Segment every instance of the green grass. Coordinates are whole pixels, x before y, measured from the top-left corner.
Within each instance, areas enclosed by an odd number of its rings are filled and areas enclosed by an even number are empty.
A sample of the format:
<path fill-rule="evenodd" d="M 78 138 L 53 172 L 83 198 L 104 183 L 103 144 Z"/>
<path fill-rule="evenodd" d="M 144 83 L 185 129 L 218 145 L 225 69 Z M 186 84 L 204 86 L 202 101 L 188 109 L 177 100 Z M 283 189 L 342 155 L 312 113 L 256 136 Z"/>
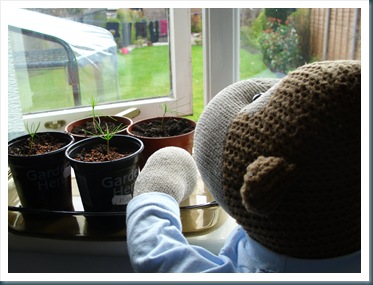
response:
<path fill-rule="evenodd" d="M 169 63 L 168 46 L 146 46 L 148 47 L 136 48 L 126 55 L 118 54 L 118 64 L 119 82 L 120 98 L 126 100 L 137 98 L 143 98 L 165 96 L 169 95 L 170 85 Z"/>
<path fill-rule="evenodd" d="M 28 79 L 27 73 L 22 71 L 16 72 L 18 86 L 18 90 L 20 95 L 20 100 L 23 113 L 48 110 L 73 106 L 73 98 L 71 88 L 68 84 L 65 83 L 65 73 L 63 69 L 59 69 L 53 70 L 30 71 L 30 86 L 27 85 Z"/>
<path fill-rule="evenodd" d="M 203 53 L 202 46 L 192 46 L 192 81 L 193 103 L 193 115 L 187 117 L 195 121 L 197 121 L 204 107 L 204 90 L 203 77 L 204 79 L 203 72 Z"/>
<path fill-rule="evenodd" d="M 126 55 L 118 54 L 118 75 L 120 95 L 119 100 L 131 100 L 137 98 L 147 98 L 165 96 L 169 96 L 170 85 L 169 62 L 169 53 L 168 46 L 149 46 L 141 48 L 136 48 Z M 65 69 L 56 70 L 32 71 L 30 74 L 30 83 L 33 96 L 29 94 L 27 86 L 20 85 L 19 89 L 21 98 L 21 102 L 24 113 L 74 107 L 74 104 L 71 86 L 67 83 L 67 75 Z M 187 117 L 197 121 L 204 107 L 203 60 L 203 51 L 202 46 L 192 46 L 192 52 L 193 108 L 194 114 Z M 266 67 L 262 61 L 261 53 L 254 54 L 242 49 L 241 48 L 240 59 L 240 69 L 241 79 L 245 79 L 253 77 L 276 77 Z M 79 75 L 81 84 L 82 102 L 83 105 L 89 105 L 89 100 L 93 94 L 97 94 L 97 87 L 95 83 L 92 67 L 85 67 Z M 104 76 L 105 100 L 116 100 L 114 93 L 115 80 L 109 76 Z M 18 82 L 28 82 L 23 77 L 28 75 L 24 72 L 17 72 Z M 32 97 L 32 103 L 25 104 Z M 98 98 L 98 103 L 103 99 Z"/>
<path fill-rule="evenodd" d="M 204 95 L 203 72 L 203 53 L 202 46 L 192 46 L 192 62 L 193 94 L 193 115 L 187 117 L 195 121 L 197 121 L 204 108 Z M 253 54 L 241 48 L 240 55 L 240 79 L 246 79 L 255 77 L 268 78 L 272 78 L 276 76 L 266 67 L 262 61 L 262 57 L 260 53 Z"/>
<path fill-rule="evenodd" d="M 267 72 L 268 76 L 273 77 L 275 76 L 268 70 L 268 69 L 263 62 L 261 53 L 251 53 L 245 49 L 241 49 L 240 52 L 240 80 L 256 77 L 260 74 L 264 72 Z"/>

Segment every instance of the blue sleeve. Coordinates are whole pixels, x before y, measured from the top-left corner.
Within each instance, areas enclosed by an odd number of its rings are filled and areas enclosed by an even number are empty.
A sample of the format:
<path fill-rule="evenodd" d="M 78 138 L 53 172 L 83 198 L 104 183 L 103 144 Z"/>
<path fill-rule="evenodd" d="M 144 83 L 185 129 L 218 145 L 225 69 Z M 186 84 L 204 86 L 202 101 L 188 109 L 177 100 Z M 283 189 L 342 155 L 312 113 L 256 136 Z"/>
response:
<path fill-rule="evenodd" d="M 138 196 L 131 200 L 127 207 L 127 238 L 128 250 L 131 262 L 135 272 L 234 272 L 233 266 L 228 258 L 224 256 L 217 256 L 203 248 L 198 246 L 190 245 L 182 233 L 179 206 L 175 200 L 170 196 L 162 193 L 147 193 Z"/>

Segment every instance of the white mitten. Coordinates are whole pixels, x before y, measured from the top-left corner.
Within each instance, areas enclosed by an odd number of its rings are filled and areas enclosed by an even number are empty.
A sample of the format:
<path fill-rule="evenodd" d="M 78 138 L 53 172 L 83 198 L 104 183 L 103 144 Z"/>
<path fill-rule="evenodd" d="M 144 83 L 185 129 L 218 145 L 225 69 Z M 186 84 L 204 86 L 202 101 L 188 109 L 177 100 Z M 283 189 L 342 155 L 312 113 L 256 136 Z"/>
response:
<path fill-rule="evenodd" d="M 135 183 L 133 196 L 135 197 L 144 193 L 155 192 L 160 192 L 168 194 L 174 198 L 179 203 L 188 197 L 192 193 L 196 186 L 197 180 L 197 167 L 191 155 L 183 149 L 176 147 L 166 147 L 157 151 L 147 160 L 146 164 L 140 173 Z"/>

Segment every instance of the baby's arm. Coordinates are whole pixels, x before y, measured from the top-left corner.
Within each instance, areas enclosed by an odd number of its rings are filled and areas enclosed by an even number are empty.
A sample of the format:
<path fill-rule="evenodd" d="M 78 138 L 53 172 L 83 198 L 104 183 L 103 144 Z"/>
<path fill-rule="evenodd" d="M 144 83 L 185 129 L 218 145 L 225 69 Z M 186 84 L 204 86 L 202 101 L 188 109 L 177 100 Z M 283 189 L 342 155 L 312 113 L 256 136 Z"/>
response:
<path fill-rule="evenodd" d="M 169 147 L 160 150 L 150 157 L 135 183 L 134 196 L 127 208 L 127 241 L 129 254 L 135 272 L 200 272 L 213 269 L 225 271 L 232 270 L 228 262 L 200 247 L 190 245 L 182 233 L 179 203 L 190 195 L 196 186 L 197 170 L 192 156 L 181 148 Z"/>

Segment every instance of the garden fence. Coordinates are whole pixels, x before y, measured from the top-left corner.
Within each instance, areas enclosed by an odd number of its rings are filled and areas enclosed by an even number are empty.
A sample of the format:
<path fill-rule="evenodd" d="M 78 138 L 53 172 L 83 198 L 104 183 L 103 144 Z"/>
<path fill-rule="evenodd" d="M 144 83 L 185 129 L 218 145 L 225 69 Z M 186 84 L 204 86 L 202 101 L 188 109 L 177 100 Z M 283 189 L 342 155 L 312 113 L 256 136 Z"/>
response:
<path fill-rule="evenodd" d="M 316 9 L 312 9 L 310 25 L 311 35 L 311 52 L 317 59 L 322 60 L 355 59 L 360 61 L 361 55 L 361 33 L 360 8 L 345 8 L 341 9 L 333 8 L 318 8 Z"/>

